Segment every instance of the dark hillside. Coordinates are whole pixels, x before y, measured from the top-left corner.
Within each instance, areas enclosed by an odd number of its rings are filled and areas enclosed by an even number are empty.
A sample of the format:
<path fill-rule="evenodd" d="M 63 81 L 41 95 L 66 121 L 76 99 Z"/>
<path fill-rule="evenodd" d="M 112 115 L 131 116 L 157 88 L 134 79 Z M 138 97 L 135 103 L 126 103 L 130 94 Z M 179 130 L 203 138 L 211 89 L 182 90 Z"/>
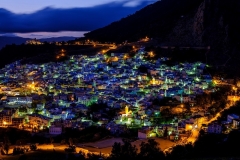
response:
<path fill-rule="evenodd" d="M 64 60 L 68 59 L 70 55 L 93 55 L 102 50 L 102 49 L 106 49 L 106 47 L 94 47 L 91 45 L 64 45 L 60 46 L 53 44 L 45 43 L 47 44 L 39 45 L 8 45 L 3 48 L 0 50 L 0 54 L 2 57 L 0 60 L 0 68 L 5 66 L 5 65 L 13 62 L 17 60 L 23 60 L 21 61 L 24 65 L 24 63 L 30 63 L 37 64 Z M 56 57 L 60 54 L 61 54 L 63 49 L 65 56 L 62 57 L 57 59 Z"/>
<path fill-rule="evenodd" d="M 146 36 L 162 38 L 166 36 L 172 29 L 176 24 L 178 19 L 183 15 L 188 14 L 193 14 L 197 9 L 203 0 L 163 0 L 155 3 L 146 7 L 132 15 L 122 19 L 107 26 L 103 28 L 98 29 L 89 33 L 85 34 L 86 37 L 94 40 L 105 41 L 110 41 L 121 42 L 126 40 L 131 41 L 136 41 Z"/>
<path fill-rule="evenodd" d="M 6 45 L 14 44 L 19 45 L 25 43 L 28 39 L 29 41 L 29 38 L 15 37 L 0 36 L 0 49 Z"/>
<path fill-rule="evenodd" d="M 171 46 L 180 47 L 208 47 L 212 48 L 206 53 L 206 61 L 213 67 L 226 73 L 230 76 L 240 76 L 240 53 L 239 55 L 240 49 L 240 1 L 236 0 L 162 0 L 150 5 L 130 16 L 122 19 L 107 26 L 86 34 L 87 38 L 99 41 L 103 41 L 116 42 L 120 43 L 126 41 L 136 41 L 147 36 L 158 41 L 158 45 L 167 47 Z"/>

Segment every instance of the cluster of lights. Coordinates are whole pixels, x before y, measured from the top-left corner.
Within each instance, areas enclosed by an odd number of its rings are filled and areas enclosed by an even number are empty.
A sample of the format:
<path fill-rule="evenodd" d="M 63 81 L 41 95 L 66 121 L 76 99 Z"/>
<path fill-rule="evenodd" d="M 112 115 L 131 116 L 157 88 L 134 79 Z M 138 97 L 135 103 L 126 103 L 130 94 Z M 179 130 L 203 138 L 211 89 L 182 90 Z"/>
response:
<path fill-rule="evenodd" d="M 65 56 L 64 52 L 66 51 L 62 49 L 60 54 L 55 57 L 58 59 Z"/>
<path fill-rule="evenodd" d="M 107 52 L 107 50 L 102 50 L 101 53 L 103 54 Z"/>
<path fill-rule="evenodd" d="M 155 57 L 155 55 L 152 51 L 148 53 L 149 57 L 151 58 Z"/>

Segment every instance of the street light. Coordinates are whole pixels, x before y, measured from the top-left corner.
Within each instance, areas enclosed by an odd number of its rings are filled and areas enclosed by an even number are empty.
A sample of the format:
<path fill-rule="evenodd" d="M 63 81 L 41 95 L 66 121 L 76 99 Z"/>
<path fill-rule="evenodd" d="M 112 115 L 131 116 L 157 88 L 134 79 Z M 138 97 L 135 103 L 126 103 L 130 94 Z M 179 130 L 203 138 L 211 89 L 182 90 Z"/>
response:
<path fill-rule="evenodd" d="M 7 124 L 7 122 L 5 121 L 3 121 L 3 125 L 6 126 Z"/>
<path fill-rule="evenodd" d="M 235 92 L 235 96 L 236 95 L 237 89 L 234 85 L 232 88 Z"/>

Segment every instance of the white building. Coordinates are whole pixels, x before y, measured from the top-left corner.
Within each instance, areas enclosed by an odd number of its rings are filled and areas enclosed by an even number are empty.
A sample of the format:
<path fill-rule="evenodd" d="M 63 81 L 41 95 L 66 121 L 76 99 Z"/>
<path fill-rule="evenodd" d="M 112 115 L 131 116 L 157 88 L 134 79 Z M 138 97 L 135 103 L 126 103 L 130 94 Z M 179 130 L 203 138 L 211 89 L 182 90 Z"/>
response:
<path fill-rule="evenodd" d="M 25 96 L 27 97 L 23 96 L 7 96 L 7 100 L 8 104 L 28 104 L 32 103 L 32 97 Z"/>
<path fill-rule="evenodd" d="M 238 119 L 233 119 L 233 126 L 232 124 L 233 128 L 238 129 L 240 124 L 240 120 Z"/>
<path fill-rule="evenodd" d="M 222 133 L 222 126 L 221 125 L 216 123 L 211 123 L 213 124 L 209 124 L 208 127 L 207 132 L 210 133 L 214 133 L 218 134 Z"/>
<path fill-rule="evenodd" d="M 138 138 L 141 139 L 147 139 L 148 137 L 148 135 L 150 131 L 147 129 L 145 130 L 138 130 Z"/>
<path fill-rule="evenodd" d="M 49 134 L 58 135 L 62 133 L 62 127 L 60 126 L 55 126 L 53 125 L 49 127 Z"/>
<path fill-rule="evenodd" d="M 234 119 L 239 119 L 240 117 L 238 115 L 234 114 L 229 114 L 227 117 L 227 121 L 231 123 L 232 123 Z"/>

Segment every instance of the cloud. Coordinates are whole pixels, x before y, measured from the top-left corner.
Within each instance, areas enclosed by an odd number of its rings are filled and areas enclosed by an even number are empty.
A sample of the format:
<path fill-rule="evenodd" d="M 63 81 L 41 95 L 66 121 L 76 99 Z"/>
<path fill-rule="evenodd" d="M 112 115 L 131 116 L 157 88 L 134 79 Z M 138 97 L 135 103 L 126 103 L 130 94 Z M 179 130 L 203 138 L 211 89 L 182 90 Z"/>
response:
<path fill-rule="evenodd" d="M 18 36 L 14 33 L 0 33 L 0 36 L 15 37 Z"/>
<path fill-rule="evenodd" d="M 134 1 L 130 1 L 126 2 L 123 6 L 128 7 L 135 7 L 141 4 L 141 2 L 136 0 Z"/>
<path fill-rule="evenodd" d="M 35 38 L 39 39 L 44 38 L 61 37 L 83 37 L 86 32 L 76 31 L 61 31 L 57 32 L 39 32 L 35 33 L 37 32 L 31 33 L 33 32 L 25 33 L 15 33 L 15 36 L 17 36 L 25 38 L 31 38 L 31 39 Z"/>
<path fill-rule="evenodd" d="M 120 2 L 116 3 L 116 2 L 98 6 L 85 8 L 58 9 L 49 7 L 43 9 L 33 13 L 29 14 L 16 14 L 4 9 L 0 9 L 0 32 L 9 32 L 7 33 L 16 32 L 43 32 L 48 31 L 46 32 L 69 31 L 90 31 L 98 28 L 103 27 L 114 21 L 118 20 L 128 15 L 133 13 L 147 5 L 149 1 L 139 1 L 142 3 L 137 3 L 137 1 L 132 1 L 128 1 Z M 131 7 L 124 7 L 126 6 L 133 6 Z"/>
<path fill-rule="evenodd" d="M 138 2 L 149 1 L 158 1 L 156 0 L 40 0 L 38 1 L 34 0 L 34 4 L 32 0 L 20 0 L 22 2 L 20 4 L 18 0 L 0 0 L 0 5 L 1 7 L 11 11 L 11 12 L 18 13 L 32 13 L 36 11 L 46 7 L 47 6 L 52 6 L 56 8 L 76 8 L 87 7 L 91 7 L 99 5 L 107 4 L 112 3 L 122 3 L 134 1 L 140 1 Z"/>

